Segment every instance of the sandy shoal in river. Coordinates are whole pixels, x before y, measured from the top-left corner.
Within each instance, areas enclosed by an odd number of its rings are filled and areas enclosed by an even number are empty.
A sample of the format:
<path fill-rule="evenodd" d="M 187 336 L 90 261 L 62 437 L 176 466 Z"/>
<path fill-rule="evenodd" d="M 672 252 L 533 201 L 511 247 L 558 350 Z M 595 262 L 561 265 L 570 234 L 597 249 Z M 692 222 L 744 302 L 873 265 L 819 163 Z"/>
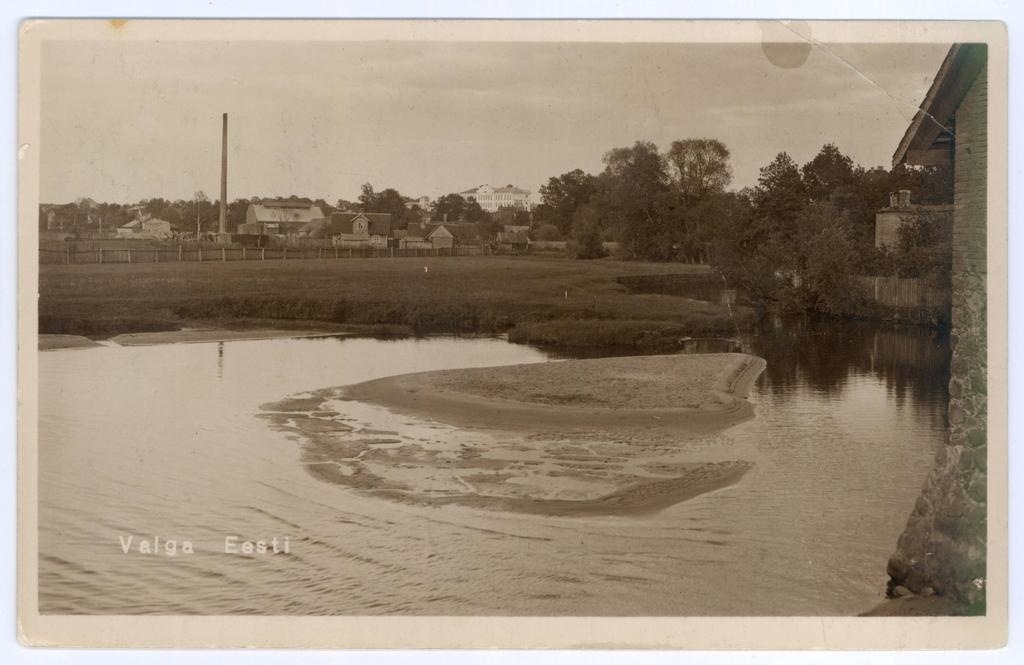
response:
<path fill-rule="evenodd" d="M 754 410 L 744 398 L 765 361 L 742 353 L 635 357 L 569 361 L 479 369 L 440 371 L 390 377 L 352 386 L 307 393 L 262 406 L 264 418 L 302 443 L 302 461 L 313 475 L 324 480 L 391 499 L 426 505 L 460 504 L 473 507 L 553 515 L 601 515 L 650 512 L 737 482 L 752 465 L 745 460 L 714 458 L 688 451 L 687 442 L 749 418 Z"/>

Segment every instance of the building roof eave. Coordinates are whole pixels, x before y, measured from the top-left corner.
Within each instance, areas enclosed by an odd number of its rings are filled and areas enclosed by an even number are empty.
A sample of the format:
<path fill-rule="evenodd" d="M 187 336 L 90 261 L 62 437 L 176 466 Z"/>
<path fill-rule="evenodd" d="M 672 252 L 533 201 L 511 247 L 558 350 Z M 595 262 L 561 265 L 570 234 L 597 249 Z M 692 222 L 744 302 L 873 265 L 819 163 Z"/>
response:
<path fill-rule="evenodd" d="M 955 128 L 949 122 L 970 86 L 987 61 L 987 44 L 953 44 L 947 54 L 923 101 L 903 136 L 893 156 L 892 163 L 894 167 L 902 163 L 930 166 L 942 165 L 951 163 Z"/>

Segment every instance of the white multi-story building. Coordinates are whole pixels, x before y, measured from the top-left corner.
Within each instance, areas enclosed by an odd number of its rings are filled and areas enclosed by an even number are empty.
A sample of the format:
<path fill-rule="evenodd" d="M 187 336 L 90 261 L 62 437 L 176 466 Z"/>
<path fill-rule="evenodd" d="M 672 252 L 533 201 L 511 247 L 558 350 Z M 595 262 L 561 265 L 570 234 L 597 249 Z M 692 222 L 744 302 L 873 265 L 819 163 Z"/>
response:
<path fill-rule="evenodd" d="M 430 209 L 430 198 L 427 196 L 420 196 L 419 198 L 414 200 L 405 202 L 405 206 L 408 210 L 415 206 L 419 207 L 421 210 L 426 211 Z"/>
<path fill-rule="evenodd" d="M 484 211 L 491 212 L 496 212 L 503 207 L 511 207 L 527 210 L 530 206 L 530 192 L 516 187 L 510 184 L 503 187 L 494 187 L 485 184 L 475 188 L 461 192 L 460 195 L 467 200 L 475 200 Z"/>

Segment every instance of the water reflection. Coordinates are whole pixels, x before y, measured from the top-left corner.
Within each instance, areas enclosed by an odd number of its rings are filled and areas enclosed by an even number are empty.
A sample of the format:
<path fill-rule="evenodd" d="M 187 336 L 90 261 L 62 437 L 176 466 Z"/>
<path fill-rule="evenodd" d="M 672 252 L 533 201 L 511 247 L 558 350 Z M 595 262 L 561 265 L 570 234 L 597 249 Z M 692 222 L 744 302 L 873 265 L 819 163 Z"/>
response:
<path fill-rule="evenodd" d="M 751 394 L 758 414 L 746 423 L 700 440 L 679 442 L 697 460 L 747 459 L 755 465 L 740 484 L 643 518 L 551 518 L 458 508 L 422 509 L 360 495 L 312 477 L 302 465 L 300 445 L 269 428 L 258 416 L 260 404 L 305 391 L 407 372 L 545 361 L 544 352 L 498 340 L 443 339 L 387 341 L 332 338 L 82 349 L 47 352 L 40 355 L 39 488 L 40 605 L 43 613 L 555 615 L 666 615 L 857 614 L 882 598 L 885 565 L 944 435 L 949 352 L 946 337 L 920 329 L 799 319 L 771 321 L 760 331 L 733 340 L 691 340 L 684 352 L 745 351 L 765 357 L 769 365 Z M 228 533 L 252 537 L 291 536 L 292 556 L 242 560 L 216 551 Z M 197 554 L 169 559 L 124 554 L 118 536 L 194 538 Z M 411 426 L 403 417 L 399 423 L 366 423 L 365 432 L 402 431 Z"/>
<path fill-rule="evenodd" d="M 858 321 L 821 320 L 808 317 L 791 319 L 775 318 L 760 327 L 755 333 L 744 337 L 740 346 L 742 350 L 765 358 L 769 362 L 760 383 L 767 389 L 784 390 L 799 384 L 827 392 L 837 391 L 851 376 L 869 374 L 883 379 L 892 395 L 901 400 L 908 392 L 918 401 L 948 400 L 950 350 L 948 333 L 915 326 L 898 326 Z"/>

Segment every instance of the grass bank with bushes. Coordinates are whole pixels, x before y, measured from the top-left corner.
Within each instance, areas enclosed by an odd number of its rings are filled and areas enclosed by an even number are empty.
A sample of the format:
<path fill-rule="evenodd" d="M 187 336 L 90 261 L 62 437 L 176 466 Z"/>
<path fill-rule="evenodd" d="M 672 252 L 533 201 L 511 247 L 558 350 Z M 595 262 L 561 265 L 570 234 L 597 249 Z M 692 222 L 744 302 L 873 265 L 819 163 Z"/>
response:
<path fill-rule="evenodd" d="M 583 347 L 624 346 L 648 350 L 666 350 L 688 335 L 731 334 L 754 319 L 751 311 L 665 294 L 637 293 L 618 281 L 620 277 L 673 273 L 700 274 L 705 267 L 606 260 L 578 262 L 554 257 L 487 257 L 327 260 L 306 260 L 290 262 L 186 263 L 123 265 L 41 265 L 39 311 L 40 333 L 78 334 L 95 339 L 128 332 L 171 330 L 198 325 L 232 327 L 320 327 L 358 332 L 429 334 L 508 333 L 513 340 L 549 346 Z"/>

